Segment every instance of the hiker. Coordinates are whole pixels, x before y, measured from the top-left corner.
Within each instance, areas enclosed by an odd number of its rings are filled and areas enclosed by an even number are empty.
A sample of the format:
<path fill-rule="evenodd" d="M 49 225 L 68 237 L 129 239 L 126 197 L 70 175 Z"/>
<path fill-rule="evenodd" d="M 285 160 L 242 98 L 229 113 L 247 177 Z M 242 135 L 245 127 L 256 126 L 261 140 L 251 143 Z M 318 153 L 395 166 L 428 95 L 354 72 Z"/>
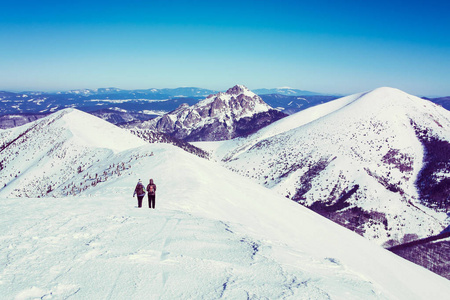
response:
<path fill-rule="evenodd" d="M 153 208 L 154 210 L 155 206 L 156 190 L 156 186 L 153 181 L 153 179 L 150 179 L 146 189 L 147 189 L 148 195 L 149 208 Z"/>
<path fill-rule="evenodd" d="M 138 203 L 138 207 L 141 208 L 142 206 L 142 201 L 145 195 L 145 189 L 144 185 L 143 185 L 141 180 L 139 178 L 139 180 L 134 191 L 133 198 L 136 194 L 137 195 Z"/>

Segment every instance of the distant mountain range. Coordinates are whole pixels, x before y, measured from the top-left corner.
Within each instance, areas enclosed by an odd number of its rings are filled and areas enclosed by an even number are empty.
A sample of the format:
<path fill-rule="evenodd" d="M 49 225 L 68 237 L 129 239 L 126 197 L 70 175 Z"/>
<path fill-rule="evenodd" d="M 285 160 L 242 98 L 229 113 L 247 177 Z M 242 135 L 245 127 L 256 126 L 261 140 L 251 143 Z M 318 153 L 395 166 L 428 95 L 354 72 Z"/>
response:
<path fill-rule="evenodd" d="M 112 88 L 83 89 L 51 93 L 34 91 L 17 93 L 0 91 L 0 129 L 17 126 L 65 108 L 76 108 L 102 118 L 114 124 L 145 121 L 170 112 L 176 109 L 182 104 L 193 105 L 213 94 L 217 94 L 219 91 L 193 87 L 183 87 L 177 88 L 124 90 L 110 87 Z M 323 95 L 313 92 L 288 88 L 276 88 L 274 89 L 257 89 L 252 91 L 262 98 L 268 105 L 289 115 L 313 106 L 331 101 L 341 97 L 337 95 Z M 427 99 L 450 110 L 450 102 L 449 97 Z"/>
<path fill-rule="evenodd" d="M 174 110 L 182 103 L 186 103 L 192 105 L 212 94 L 218 93 L 220 91 L 191 87 L 182 87 L 171 89 L 153 89 L 125 90 L 114 88 L 84 89 L 52 93 L 35 91 L 18 93 L 6 92 L 0 91 L 0 115 L 17 114 L 26 114 L 51 113 L 61 109 L 72 107 L 88 112 L 113 108 L 135 113 L 139 112 L 153 117 Z M 295 102 L 295 96 L 317 96 L 320 94 L 305 91 L 290 89 L 261 89 L 255 91 L 256 94 L 263 95 L 268 104 L 274 107 L 285 108 L 283 103 Z M 284 97 L 278 98 L 274 97 L 270 94 L 276 94 Z M 299 107 L 294 105 L 286 105 L 286 108 Z M 305 101 L 309 101 L 308 97 Z"/>
<path fill-rule="evenodd" d="M 305 96 L 318 95 L 322 95 L 319 93 L 297 89 L 293 89 L 288 87 L 282 87 L 284 88 L 280 88 L 266 89 L 267 88 L 253 90 L 253 92 L 259 95 L 275 94 L 287 96 Z"/>
<path fill-rule="evenodd" d="M 88 112 L 107 109 L 112 109 L 116 111 L 139 113 L 144 115 L 148 115 L 147 119 L 175 109 L 182 103 L 194 104 L 211 93 L 209 90 L 188 88 L 156 90 L 157 89 L 128 91 L 109 88 L 111 89 L 85 90 L 76 90 L 67 92 L 51 93 L 30 92 L 20 93 L 0 92 L 0 115 L 15 114 L 24 114 L 51 113 L 66 108 L 76 108 Z"/>
<path fill-rule="evenodd" d="M 209 95 L 218 92 L 216 91 L 207 89 L 192 87 L 180 87 L 171 89 L 169 88 L 158 89 L 154 88 L 148 89 L 126 90 L 115 88 L 84 89 L 78 90 L 73 90 L 65 92 L 59 92 L 56 94 L 65 95 L 75 95 L 94 96 L 105 95 L 109 97 L 113 96 L 120 97 L 133 98 L 158 96 L 169 97 L 205 97 Z"/>

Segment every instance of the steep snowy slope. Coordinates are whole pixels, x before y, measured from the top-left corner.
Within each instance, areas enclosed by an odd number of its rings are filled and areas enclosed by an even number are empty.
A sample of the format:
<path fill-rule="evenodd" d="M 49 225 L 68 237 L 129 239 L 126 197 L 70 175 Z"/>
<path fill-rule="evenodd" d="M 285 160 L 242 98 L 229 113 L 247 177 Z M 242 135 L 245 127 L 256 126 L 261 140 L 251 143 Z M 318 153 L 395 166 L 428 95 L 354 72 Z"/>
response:
<path fill-rule="evenodd" d="M 258 96 L 242 85 L 237 85 L 224 92 L 212 95 L 192 106 L 182 105 L 171 113 L 165 115 L 148 121 L 141 124 L 139 128 L 146 129 L 150 129 L 168 134 L 180 139 L 191 141 L 206 140 L 224 140 L 252 133 L 276 120 L 277 120 L 287 115 L 273 109 L 268 105 Z"/>
<path fill-rule="evenodd" d="M 63 168 L 49 168 L 57 152 L 62 165 L 76 164 L 67 179 L 78 185 L 88 180 L 94 172 L 107 171 L 105 178 L 77 191 L 78 196 L 60 196 L 67 192 L 66 183 L 59 185 L 44 198 L 16 198 L 11 187 L 2 189 L 0 199 L 1 225 L 0 240 L 0 294 L 7 299 L 54 298 L 95 299 L 153 298 L 166 299 L 215 299 L 220 298 L 245 299 L 442 299 L 450 293 L 449 281 L 398 257 L 344 228 L 277 194 L 210 161 L 197 157 L 171 145 L 157 144 L 142 144 L 141 140 L 76 111 L 66 111 L 23 128 L 20 132 L 7 131 L 2 135 L 3 151 L 15 151 L 15 158 L 10 157 L 2 171 L 13 167 L 22 171 L 16 180 L 23 183 L 8 182 L 17 189 L 28 183 L 25 179 L 36 173 L 36 165 L 41 165 L 41 171 L 63 177 L 68 171 Z M 136 200 L 131 198 L 137 179 L 146 181 L 152 177 L 157 185 L 156 210 L 135 208 Z M 48 143 L 56 139 L 61 146 L 50 151 L 42 145 L 33 145 L 32 130 Z M 76 165 L 83 162 L 85 169 L 77 170 Z"/>
<path fill-rule="evenodd" d="M 438 233 L 448 225 L 445 212 L 450 202 L 449 191 L 450 116 L 449 112 L 427 101 L 391 88 L 381 88 L 370 92 L 350 96 L 306 110 L 278 121 L 245 139 L 238 139 L 221 143 L 198 145 L 213 152 L 229 168 L 249 177 L 287 197 L 305 205 L 364 236 L 382 243 L 397 243 L 409 239 Z M 424 178 L 424 169 L 428 175 Z"/>
<path fill-rule="evenodd" d="M 98 118 L 74 109 L 66 109 L 29 124 L 11 129 L 0 131 L 0 189 L 0 196 L 31 197 L 42 197 L 56 190 L 60 193 L 67 194 L 75 194 L 101 181 L 106 180 L 108 176 L 116 176 L 122 170 L 126 168 L 124 160 L 118 168 L 103 169 L 99 172 L 91 172 L 88 177 L 84 178 L 80 176 L 87 176 L 85 170 L 91 168 L 93 164 L 104 161 L 122 151 L 148 144 L 126 131 Z"/>

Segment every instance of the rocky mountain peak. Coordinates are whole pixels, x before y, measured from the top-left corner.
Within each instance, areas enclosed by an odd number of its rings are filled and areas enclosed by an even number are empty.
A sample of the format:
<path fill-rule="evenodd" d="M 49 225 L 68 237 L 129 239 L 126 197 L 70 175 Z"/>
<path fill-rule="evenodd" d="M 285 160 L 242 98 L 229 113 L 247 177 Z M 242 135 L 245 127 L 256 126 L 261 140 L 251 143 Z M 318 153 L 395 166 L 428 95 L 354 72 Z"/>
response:
<path fill-rule="evenodd" d="M 170 113 L 147 122 L 141 125 L 141 128 L 153 130 L 171 135 L 177 138 L 189 141 L 214 140 L 224 140 L 248 134 L 281 118 L 287 115 L 273 109 L 258 96 L 242 85 L 237 85 L 225 91 L 212 95 L 192 106 L 183 105 Z"/>
<path fill-rule="evenodd" d="M 184 110 L 189 108 L 189 105 L 187 103 L 183 103 L 179 105 L 172 113 L 178 113 Z"/>
<path fill-rule="evenodd" d="M 235 86 L 231 88 L 226 91 L 226 94 L 237 95 L 246 93 L 250 93 L 254 95 L 248 88 L 242 85 L 235 85 Z"/>

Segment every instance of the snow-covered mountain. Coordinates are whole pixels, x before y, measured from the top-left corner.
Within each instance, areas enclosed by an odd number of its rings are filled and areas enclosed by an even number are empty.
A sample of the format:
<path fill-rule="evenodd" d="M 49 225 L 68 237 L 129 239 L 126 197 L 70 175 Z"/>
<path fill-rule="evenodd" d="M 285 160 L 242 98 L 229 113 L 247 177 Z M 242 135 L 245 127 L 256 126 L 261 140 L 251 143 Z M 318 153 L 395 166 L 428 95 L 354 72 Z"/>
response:
<path fill-rule="evenodd" d="M 447 215 L 450 203 L 450 112 L 430 102 L 391 88 L 380 88 L 369 92 L 346 97 L 299 112 L 276 122 L 248 137 L 220 143 L 201 143 L 197 145 L 214 152 L 216 159 L 221 160 L 226 167 L 251 178 L 284 196 L 298 202 L 370 239 L 386 246 L 438 233 L 450 224 Z"/>
<path fill-rule="evenodd" d="M 225 140 L 240 136 L 247 135 L 287 115 L 273 109 L 268 105 L 258 96 L 242 85 L 237 85 L 224 92 L 212 95 L 192 106 L 184 104 L 170 113 L 143 123 L 138 127 L 165 133 L 180 139 L 191 141 L 198 141 Z"/>
<path fill-rule="evenodd" d="M 210 161 L 197 157 L 171 145 L 146 143 L 126 131 L 77 110 L 65 110 L 23 126 L 1 131 L 1 180 L 7 184 L 0 192 L 0 227 L 0 260 L 3 266 L 0 276 L 0 294 L 6 299 L 55 298 L 94 299 L 131 299 L 146 298 L 171 299 L 303 299 L 444 299 L 450 292 L 450 281 L 402 259 L 346 229 L 277 194 Z M 138 178 L 145 181 L 154 178 L 157 188 L 156 210 L 137 209 L 132 194 Z M 38 190 L 49 185 L 53 188 L 47 193 Z M 65 195 L 72 192 L 78 196 Z"/>
<path fill-rule="evenodd" d="M 106 180 L 111 176 L 116 176 L 128 168 L 126 163 L 133 158 L 125 158 L 120 164 L 103 168 L 107 163 L 108 159 L 125 150 L 148 144 L 146 142 L 132 135 L 127 131 L 98 118 L 74 109 L 66 109 L 31 123 L 15 128 L 0 131 L 0 151 L 1 155 L 0 168 L 0 197 L 41 197 L 55 193 L 59 195 L 76 194 Z M 101 165 L 101 169 L 95 169 L 96 165 Z"/>

